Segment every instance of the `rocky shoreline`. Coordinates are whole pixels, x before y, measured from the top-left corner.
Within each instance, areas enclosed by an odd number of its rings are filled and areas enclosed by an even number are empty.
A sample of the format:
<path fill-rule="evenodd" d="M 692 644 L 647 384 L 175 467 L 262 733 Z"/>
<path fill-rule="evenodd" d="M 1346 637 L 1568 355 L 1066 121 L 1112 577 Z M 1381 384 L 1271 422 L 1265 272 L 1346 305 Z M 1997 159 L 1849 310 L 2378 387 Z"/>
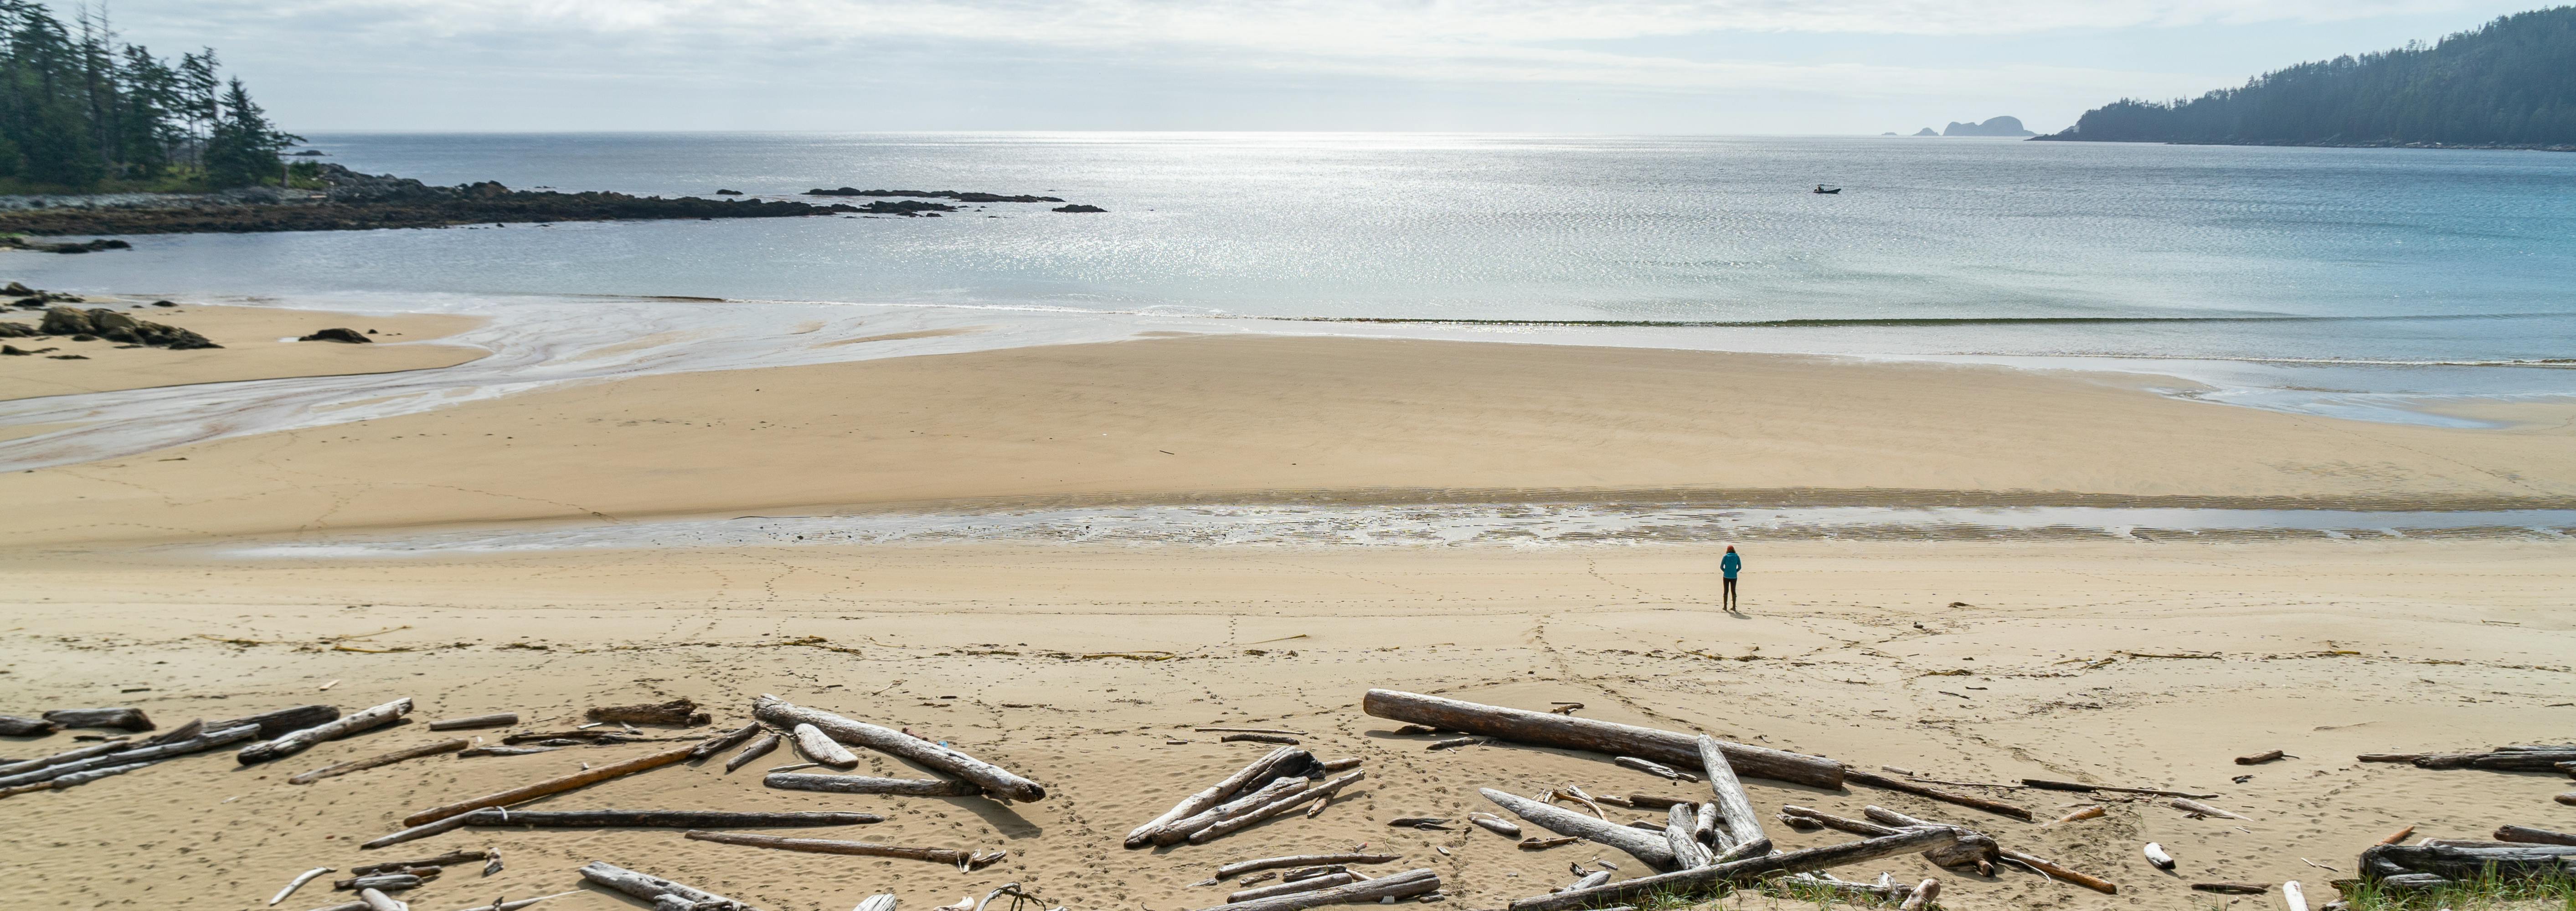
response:
<path fill-rule="evenodd" d="M 2434 142 L 2401 142 L 2390 140 L 2358 142 L 2282 142 L 2203 140 L 2099 140 L 2059 133 L 2033 136 L 2024 141 L 2071 142 L 2126 142 L 2175 145 L 2284 147 L 2289 148 L 2380 148 L 2576 152 L 2576 145 L 2558 144 L 2453 144 Z"/>
<path fill-rule="evenodd" d="M 94 197 L 27 197 L 0 202 L 0 234 L 48 236 L 356 230 L 538 222 L 806 217 L 838 214 L 919 217 L 959 211 L 958 206 L 929 198 L 968 202 L 1062 202 L 1056 198 L 952 191 L 817 190 L 808 195 L 915 198 L 873 199 L 862 205 L 760 199 L 639 196 L 613 192 L 520 191 L 492 181 L 449 187 L 431 186 L 414 179 L 359 173 L 338 165 L 323 165 L 322 190 L 255 188 L 207 194 L 123 194 Z M 0 237 L 0 247 L 67 253 L 123 248 L 121 240 L 55 245 Z"/>

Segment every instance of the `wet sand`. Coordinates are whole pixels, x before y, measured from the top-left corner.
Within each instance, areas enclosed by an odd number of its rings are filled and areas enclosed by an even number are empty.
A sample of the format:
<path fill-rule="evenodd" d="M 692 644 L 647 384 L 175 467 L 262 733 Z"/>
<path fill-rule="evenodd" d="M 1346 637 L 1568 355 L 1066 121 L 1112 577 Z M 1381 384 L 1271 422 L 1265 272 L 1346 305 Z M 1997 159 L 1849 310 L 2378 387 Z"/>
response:
<path fill-rule="evenodd" d="M 246 306 L 194 305 L 166 308 L 100 301 L 66 306 L 118 308 L 140 319 L 195 330 L 224 348 L 181 351 L 152 348 L 121 348 L 109 341 L 72 342 L 66 337 L 11 339 L 20 349 L 59 348 L 52 354 L 80 354 L 86 360 L 56 360 L 44 356 L 0 357 L 0 401 L 100 391 L 288 377 L 378 373 L 450 367 L 483 356 L 479 348 L 419 343 L 464 331 L 480 321 L 473 317 L 438 315 L 377 316 Z M 292 339 L 334 326 L 376 332 L 374 344 L 297 342 Z M 42 310 L 13 310 L 0 316 L 32 324 L 41 321 Z"/>

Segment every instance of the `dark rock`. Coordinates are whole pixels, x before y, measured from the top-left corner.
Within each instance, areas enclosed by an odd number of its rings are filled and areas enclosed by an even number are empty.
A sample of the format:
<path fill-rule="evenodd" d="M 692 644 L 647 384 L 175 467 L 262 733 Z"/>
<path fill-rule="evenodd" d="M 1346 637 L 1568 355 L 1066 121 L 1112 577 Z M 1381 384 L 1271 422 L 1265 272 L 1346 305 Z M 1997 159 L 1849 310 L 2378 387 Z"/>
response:
<path fill-rule="evenodd" d="M 40 325 L 42 333 L 53 335 L 73 335 L 90 333 L 92 329 L 87 313 L 75 307 L 54 307 L 47 310 Z"/>
<path fill-rule="evenodd" d="M 171 308 L 179 306 L 177 303 L 166 300 L 154 301 L 152 305 L 153 307 Z"/>
<path fill-rule="evenodd" d="M 13 345 L 0 344 L 0 356 L 25 356 L 34 354 L 35 352 L 17 348 Z"/>
<path fill-rule="evenodd" d="M 0 338 L 32 337 L 42 334 L 36 326 L 25 323 L 10 321 L 0 321 Z"/>
<path fill-rule="evenodd" d="M 103 338 L 120 342 L 181 350 L 221 348 L 194 331 L 168 325 L 138 320 L 129 315 L 107 308 L 96 308 L 84 311 L 74 307 L 55 307 L 48 310 L 38 330 L 47 335 L 72 335 L 75 342 Z"/>
<path fill-rule="evenodd" d="M 68 355 L 48 355 L 49 359 L 64 360 L 75 360 L 88 359 L 86 355 L 70 354 Z"/>
<path fill-rule="evenodd" d="M 294 157 L 315 157 L 324 156 L 329 154 L 316 149 L 305 149 L 290 154 Z"/>
<path fill-rule="evenodd" d="M 99 336 L 88 334 L 73 335 L 70 340 L 76 342 L 86 342 L 98 340 Z"/>
<path fill-rule="evenodd" d="M 17 281 L 12 281 L 4 287 L 0 287 L 0 295 L 15 297 L 30 297 L 39 295 L 43 293 L 30 288 Z"/>
<path fill-rule="evenodd" d="M 742 191 L 727 189 L 719 189 L 715 191 L 715 195 L 730 196 L 738 196 L 743 195 Z"/>
<path fill-rule="evenodd" d="M 334 327 L 323 329 L 308 335 L 299 337 L 298 341 L 324 341 L 359 344 L 372 343 L 373 340 L 351 329 Z"/>
<path fill-rule="evenodd" d="M 1083 204 L 1071 204 L 1054 208 L 1050 211 L 1069 213 L 1104 213 L 1108 210 L 1095 206 Z"/>
<path fill-rule="evenodd" d="M 75 254 L 114 249 L 131 249 L 131 244 L 123 240 L 105 239 L 96 239 L 85 242 L 67 243 L 51 243 L 31 241 L 21 237 L 0 237 L 0 249 L 13 249 L 70 254 Z"/>
<path fill-rule="evenodd" d="M 995 202 L 1064 202 L 1061 198 L 1030 195 L 1006 195 L 967 191 L 952 191 L 887 190 L 883 189 L 865 190 L 845 186 L 837 189 L 818 188 L 807 191 L 805 195 L 877 197 L 941 198 L 961 202 L 990 203 Z"/>

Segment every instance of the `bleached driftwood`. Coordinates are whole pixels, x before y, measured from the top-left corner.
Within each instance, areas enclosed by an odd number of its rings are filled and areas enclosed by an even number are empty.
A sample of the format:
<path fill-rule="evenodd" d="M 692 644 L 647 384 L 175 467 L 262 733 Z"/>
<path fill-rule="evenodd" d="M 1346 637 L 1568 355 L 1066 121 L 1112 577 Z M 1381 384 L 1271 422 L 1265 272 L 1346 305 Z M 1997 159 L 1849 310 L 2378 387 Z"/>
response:
<path fill-rule="evenodd" d="M 481 746 L 467 748 L 456 753 L 459 758 L 470 758 L 488 756 L 506 756 L 527 755 L 560 750 L 563 746 Z"/>
<path fill-rule="evenodd" d="M 1695 735 L 1538 712 L 1534 712 L 1377 688 L 1364 696 L 1363 711 L 1374 716 L 1527 743 L 1646 758 L 1666 763 L 1695 764 L 1699 762 Z M 1721 741 L 1719 745 L 1738 774 L 1830 788 L 1841 788 L 1845 768 L 1840 762 L 1826 758 Z"/>
<path fill-rule="evenodd" d="M 695 911 L 755 911 L 750 905 L 733 899 L 668 880 L 594 860 L 578 870 L 586 880 L 613 890 L 663 907 L 659 900 L 666 896 L 675 896 L 683 900 L 682 907 Z"/>
<path fill-rule="evenodd" d="M 1327 865 L 1371 865 L 1395 862 L 1400 856 L 1392 854 L 1347 853 L 1279 856 L 1235 862 L 1221 866 L 1216 872 L 1216 879 L 1223 880 L 1259 871 L 1279 868 Z"/>
<path fill-rule="evenodd" d="M 1339 904 L 1374 903 L 1387 899 L 1398 899 L 1438 891 L 1441 881 L 1436 871 L 1423 868 L 1320 890 L 1292 893 L 1219 906 L 1208 911 L 1293 911 Z"/>
<path fill-rule="evenodd" d="M 1358 881 L 1356 877 L 1347 872 L 1338 872 L 1233 892 L 1225 900 L 1230 904 L 1292 893 L 1332 888 Z"/>
<path fill-rule="evenodd" d="M 266 903 L 270 906 L 275 906 L 313 879 L 333 871 L 331 867 L 317 867 L 303 873 L 294 878 Z"/>
<path fill-rule="evenodd" d="M 2147 842 L 2143 849 L 2143 853 L 2150 864 L 2160 869 L 2171 871 L 2176 868 L 2176 862 L 2158 842 Z"/>
<path fill-rule="evenodd" d="M 859 856 L 887 857 L 935 862 L 969 870 L 989 864 L 1007 855 L 1005 851 L 976 852 L 958 849 L 901 846 L 841 840 L 795 838 L 726 832 L 689 831 L 683 836 L 692 840 L 811 853 Z"/>
<path fill-rule="evenodd" d="M 1152 821 L 1127 832 L 1126 847 L 1147 847 L 1163 831 L 1240 794 L 1245 787 L 1262 787 L 1286 775 L 1303 776 L 1307 764 L 1314 764 L 1314 755 L 1293 746 L 1281 746 L 1221 780 L 1181 800 Z M 1187 830 L 1179 836 L 1188 836 Z"/>
<path fill-rule="evenodd" d="M 1725 838 L 1718 846 L 1723 852 L 1741 852 L 1746 856 L 1767 852 L 1770 848 L 1770 840 L 1762 827 L 1749 796 L 1718 741 L 1702 734 L 1695 743 L 1703 772 L 1712 789 L 1719 825 L 1723 827 Z"/>
<path fill-rule="evenodd" d="M 1308 787 L 1306 779 L 1289 777 L 1275 779 L 1221 803 L 1184 818 L 1159 826 L 1148 834 L 1148 840 L 1154 845 L 1173 845 L 1188 839 L 1191 835 L 1224 821 L 1243 815 L 1277 800 L 1302 791 Z"/>
<path fill-rule="evenodd" d="M 427 726 L 430 731 L 440 731 L 508 726 L 517 724 L 520 719 L 516 712 L 503 712 L 474 716 L 436 720 L 429 722 Z"/>
<path fill-rule="evenodd" d="M 428 809 L 406 816 L 405 825 L 417 826 L 482 808 L 507 806 L 537 797 L 567 791 L 605 780 L 656 768 L 685 760 L 693 747 L 679 747 L 467 800 Z"/>
<path fill-rule="evenodd" d="M 1484 788 L 1479 791 L 1485 798 L 1527 821 L 1563 835 L 1583 838 L 1624 851 L 1657 870 L 1668 871 L 1676 868 L 1677 860 L 1659 831 L 1653 834 L 1623 825 L 1614 824 L 1491 788 Z"/>
<path fill-rule="evenodd" d="M 1188 839 L 1193 844 L 1203 844 L 1314 802 L 1328 801 L 1343 788 L 1366 777 L 1366 770 L 1356 770 L 1308 787 L 1303 791 L 1276 800 L 1214 824 L 1191 834 Z"/>
<path fill-rule="evenodd" d="M 123 737 L 115 737 L 107 741 L 49 755 L 15 762 L 0 766 L 0 778 L 14 776 L 49 766 L 70 763 L 128 749 L 136 746 Z"/>
<path fill-rule="evenodd" d="M 1886 836 L 1843 844 L 1763 856 L 1713 866 L 1634 878 L 1587 889 L 1516 900 L 1509 904 L 1510 911 L 1566 911 L 1634 900 L 1661 893 L 1692 894 L 1724 884 L 1745 884 L 1771 873 L 1811 871 L 1918 851 L 1953 838 L 1949 831 L 1937 829 L 1910 829 Z"/>
<path fill-rule="evenodd" d="M 286 780 L 292 784 L 308 784 L 323 779 L 412 759 L 461 751 L 470 745 L 464 738 L 425 744 L 368 758 L 340 763 L 292 776 Z"/>
<path fill-rule="evenodd" d="M 2171 806 L 2192 813 L 2221 818 L 2243 820 L 2249 818 L 2188 798 L 2176 797 L 2171 799 Z"/>
<path fill-rule="evenodd" d="M 1674 859 L 1676 868 L 1689 869 L 1711 865 L 1716 857 L 1709 847 L 1697 841 L 1695 829 L 1697 818 L 1696 808 L 1689 805 L 1677 805 L 1668 809 L 1668 818 L 1663 831 L 1667 845 Z"/>
<path fill-rule="evenodd" d="M 1522 829 L 1518 825 L 1490 814 L 1472 813 L 1468 818 L 1471 823 L 1501 836 L 1516 839 L 1522 837 Z"/>
<path fill-rule="evenodd" d="M 155 745 L 134 746 L 77 760 L 42 766 L 27 772 L 0 778 L 0 788 L 51 781 L 108 769 L 147 764 L 178 756 L 201 752 L 249 739 L 257 733 L 255 726 L 243 725 L 175 742 Z M 105 776 L 92 776 L 78 781 L 86 781 Z"/>
<path fill-rule="evenodd" d="M 1899 907 L 1899 911 L 1921 911 L 1936 901 L 1942 883 L 1936 878 L 1926 878 L 1914 888 L 1913 893 L 1906 897 Z"/>
<path fill-rule="evenodd" d="M 746 741 L 763 730 L 761 723 L 755 722 L 743 726 L 725 734 L 708 740 L 700 744 L 690 755 L 690 761 L 701 760 Z"/>
<path fill-rule="evenodd" d="M 784 738 L 774 732 L 763 732 L 758 739 L 753 741 L 735 756 L 727 761 L 723 770 L 729 773 L 769 753 L 777 748 Z"/>
<path fill-rule="evenodd" d="M 1664 778 L 1668 780 L 1695 782 L 1699 780 L 1698 776 L 1692 775 L 1661 763 L 1633 756 L 1615 756 L 1613 761 L 1616 765 Z"/>
<path fill-rule="evenodd" d="M 1030 801 L 1043 799 L 1047 791 L 1039 784 L 963 752 L 890 729 L 814 709 L 800 707 L 766 694 L 755 700 L 754 716 L 775 725 L 812 724 L 836 741 L 862 746 L 927 766 L 982 786 L 987 795 L 1004 800 Z"/>
<path fill-rule="evenodd" d="M 406 905 L 393 899 L 380 890 L 372 888 L 367 888 L 359 891 L 360 902 L 370 911 L 409 911 Z"/>
<path fill-rule="evenodd" d="M 858 761 L 858 757 L 810 723 L 801 723 L 794 726 L 792 732 L 799 751 L 809 759 L 817 763 L 843 769 L 854 767 Z"/>
<path fill-rule="evenodd" d="M 392 723 L 412 710 L 412 699 L 405 697 L 318 725 L 289 732 L 242 749 L 237 755 L 238 762 L 245 765 L 281 758 L 301 752 L 318 743 L 337 739 Z"/>

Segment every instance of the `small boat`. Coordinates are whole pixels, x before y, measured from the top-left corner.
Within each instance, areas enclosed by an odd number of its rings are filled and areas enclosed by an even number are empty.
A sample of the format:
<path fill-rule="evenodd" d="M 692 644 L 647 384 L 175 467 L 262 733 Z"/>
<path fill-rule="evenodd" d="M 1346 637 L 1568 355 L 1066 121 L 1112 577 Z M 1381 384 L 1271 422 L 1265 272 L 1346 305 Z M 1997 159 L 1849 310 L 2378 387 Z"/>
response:
<path fill-rule="evenodd" d="M 1816 194 L 1838 194 L 1842 192 L 1842 188 L 1829 188 L 1820 184 L 1815 187 L 1812 192 Z"/>

